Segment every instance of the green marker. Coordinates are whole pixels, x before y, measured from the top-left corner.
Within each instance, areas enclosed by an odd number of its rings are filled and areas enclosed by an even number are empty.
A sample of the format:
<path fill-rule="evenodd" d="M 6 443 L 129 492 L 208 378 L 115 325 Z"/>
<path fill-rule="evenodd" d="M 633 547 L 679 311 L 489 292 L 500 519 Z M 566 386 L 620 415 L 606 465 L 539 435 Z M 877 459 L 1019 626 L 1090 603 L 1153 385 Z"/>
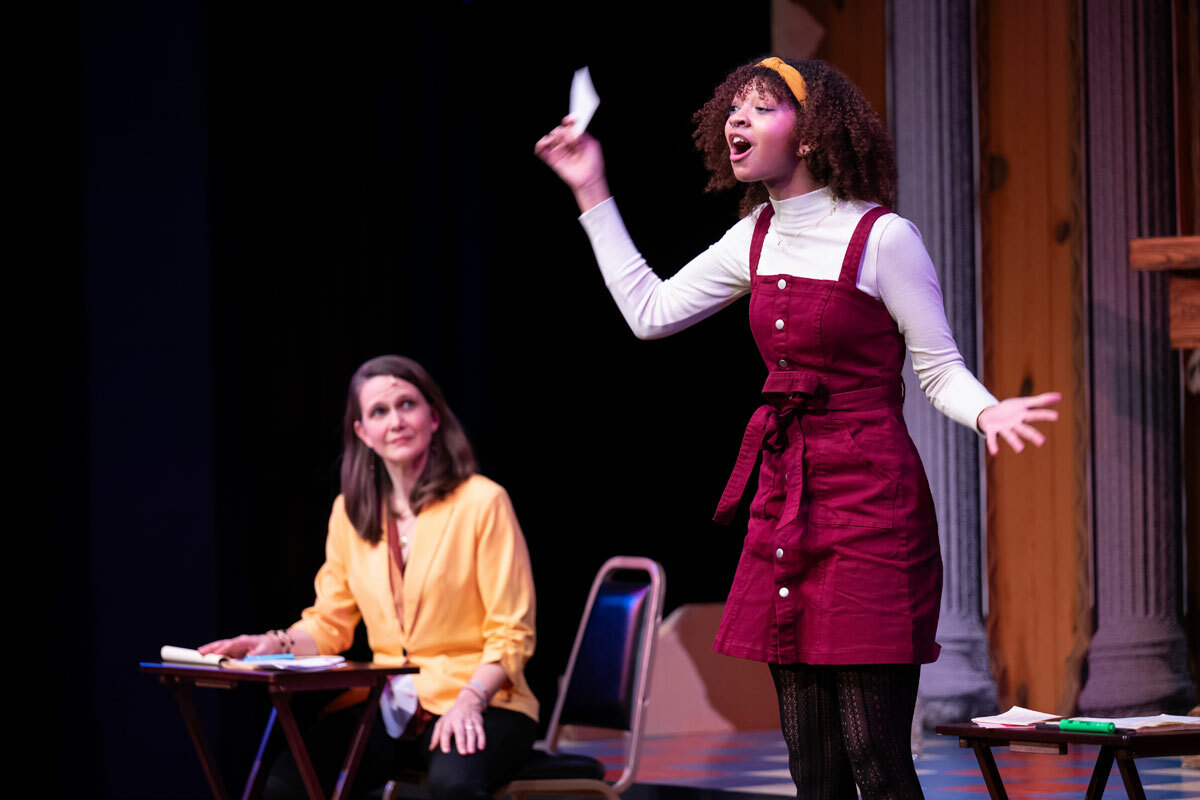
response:
<path fill-rule="evenodd" d="M 1116 727 L 1114 723 L 1110 722 L 1105 722 L 1070 719 L 1064 719 L 1059 722 L 1059 727 L 1060 731 L 1073 732 L 1082 732 L 1108 734 L 1112 734 L 1116 732 Z"/>

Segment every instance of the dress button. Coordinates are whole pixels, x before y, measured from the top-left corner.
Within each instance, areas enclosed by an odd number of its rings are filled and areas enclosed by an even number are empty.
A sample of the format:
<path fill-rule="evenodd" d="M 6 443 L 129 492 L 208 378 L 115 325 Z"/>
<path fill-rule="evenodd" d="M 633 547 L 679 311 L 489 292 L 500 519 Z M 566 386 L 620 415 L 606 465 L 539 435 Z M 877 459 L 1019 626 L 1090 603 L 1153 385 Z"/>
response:
<path fill-rule="evenodd" d="M 779 597 L 785 598 L 789 596 L 789 591 L 787 587 L 781 587 L 779 590 Z"/>
<path fill-rule="evenodd" d="M 781 549 L 777 549 L 775 554 L 777 558 L 782 558 L 784 554 L 784 553 L 783 549 L 779 548 Z"/>
<path fill-rule="evenodd" d="M 780 319 L 775 320 L 775 326 L 777 330 L 782 330 L 785 325 L 784 320 Z"/>
<path fill-rule="evenodd" d="M 780 279 L 777 284 L 779 289 L 783 290 L 787 288 L 787 283 L 785 279 Z"/>
<path fill-rule="evenodd" d="M 779 359 L 778 361 L 778 365 L 782 368 L 787 368 L 789 362 L 785 359 Z"/>

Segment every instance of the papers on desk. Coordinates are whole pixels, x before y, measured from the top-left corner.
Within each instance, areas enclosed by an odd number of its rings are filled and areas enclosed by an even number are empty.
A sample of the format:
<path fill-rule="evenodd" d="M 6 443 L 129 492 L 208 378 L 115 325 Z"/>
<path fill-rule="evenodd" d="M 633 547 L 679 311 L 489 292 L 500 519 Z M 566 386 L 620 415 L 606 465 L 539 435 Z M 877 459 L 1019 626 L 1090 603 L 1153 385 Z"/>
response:
<path fill-rule="evenodd" d="M 1076 720 L 1087 721 L 1112 722 L 1118 728 L 1135 729 L 1139 730 L 1164 726 L 1187 725 L 1200 727 L 1200 717 L 1160 714 L 1153 716 L 1114 718 L 1072 717 Z"/>
<path fill-rule="evenodd" d="M 267 670 L 294 671 L 316 671 L 330 669 L 338 666 L 345 662 L 345 658 L 339 655 L 325 656 L 299 656 L 292 659 L 266 659 L 249 662 L 252 668 Z"/>
<path fill-rule="evenodd" d="M 217 654 L 202 654 L 195 649 L 171 646 L 162 646 L 160 656 L 163 662 L 246 670 L 303 671 L 316 671 L 334 668 L 345 662 L 344 656 L 301 656 L 289 659 L 260 659 L 252 661 L 240 660 Z"/>
<path fill-rule="evenodd" d="M 1014 705 L 1006 712 L 997 715 L 972 718 L 972 722 L 983 727 L 995 728 L 1027 726 L 1061 719 L 1060 715 L 1044 713 Z"/>
<path fill-rule="evenodd" d="M 1060 715 L 1044 713 L 1013 705 L 1007 712 L 997 715 L 973 718 L 972 722 L 982 727 L 994 728 L 1013 727 L 1025 727 L 1041 723 L 1053 723 L 1063 719 Z M 1075 721 L 1113 723 L 1117 729 L 1129 729 L 1138 730 L 1164 726 L 1179 725 L 1200 726 L 1200 717 L 1160 714 L 1153 716 L 1130 717 L 1122 718 L 1070 717 Z"/>

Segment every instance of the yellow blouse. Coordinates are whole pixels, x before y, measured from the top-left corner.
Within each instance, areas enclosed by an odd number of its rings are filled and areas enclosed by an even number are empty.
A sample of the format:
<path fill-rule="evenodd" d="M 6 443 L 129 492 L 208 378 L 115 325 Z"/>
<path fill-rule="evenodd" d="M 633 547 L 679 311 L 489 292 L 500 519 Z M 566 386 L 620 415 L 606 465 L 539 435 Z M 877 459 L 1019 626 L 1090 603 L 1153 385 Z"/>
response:
<path fill-rule="evenodd" d="M 360 537 L 346 514 L 342 495 L 335 500 L 330 518 L 325 561 L 315 578 L 316 600 L 293 627 L 312 635 L 322 655 L 341 652 L 350 646 L 359 620 L 364 620 L 375 662 L 388 665 L 410 663 L 421 669 L 414 677 L 420 705 L 436 715 L 445 713 L 481 663 L 499 662 L 509 680 L 493 697 L 490 705 L 517 711 L 537 720 L 538 706 L 522 672 L 535 647 L 535 595 L 527 547 L 506 490 L 483 476 L 473 475 L 444 500 L 432 502 L 418 514 L 401 583 L 402 622 L 392 593 L 389 554 L 386 536 L 373 546 Z"/>

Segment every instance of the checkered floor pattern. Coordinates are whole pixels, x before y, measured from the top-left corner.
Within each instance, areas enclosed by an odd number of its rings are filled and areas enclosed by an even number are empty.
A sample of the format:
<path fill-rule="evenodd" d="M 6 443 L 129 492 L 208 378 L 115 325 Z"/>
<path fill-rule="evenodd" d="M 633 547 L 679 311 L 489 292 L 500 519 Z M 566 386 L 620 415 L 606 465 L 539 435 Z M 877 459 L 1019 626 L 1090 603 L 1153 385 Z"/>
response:
<path fill-rule="evenodd" d="M 788 774 L 786 749 L 780 733 L 774 731 L 659 737 L 645 739 L 637 780 L 639 788 L 670 787 L 696 790 L 697 795 L 719 792 L 795 797 L 795 789 Z M 1096 748 L 1075 746 L 1064 756 L 1014 753 L 1000 747 L 993 751 L 1009 798 L 1016 800 L 1084 798 L 1096 756 Z M 987 791 L 972 751 L 958 747 L 957 739 L 927 734 L 915 764 L 927 800 L 986 800 Z M 1148 800 L 1200 800 L 1200 769 L 1183 768 L 1179 758 L 1149 758 L 1136 761 Z M 618 777 L 622 751 L 618 743 L 602 740 L 564 745 L 562 749 L 591 755 L 610 765 L 609 779 Z M 1127 797 L 1118 770 L 1113 767 L 1104 795 L 1105 800 L 1123 800 Z M 660 796 L 679 796 L 679 791 L 659 792 Z"/>

